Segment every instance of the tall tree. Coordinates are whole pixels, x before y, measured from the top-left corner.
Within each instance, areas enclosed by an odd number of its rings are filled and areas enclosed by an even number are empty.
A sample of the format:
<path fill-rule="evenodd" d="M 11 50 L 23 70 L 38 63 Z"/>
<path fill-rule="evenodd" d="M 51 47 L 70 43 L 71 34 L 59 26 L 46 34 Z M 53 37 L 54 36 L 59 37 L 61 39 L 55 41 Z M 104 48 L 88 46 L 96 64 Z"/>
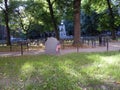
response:
<path fill-rule="evenodd" d="M 5 16 L 5 21 L 7 34 L 7 45 L 11 45 L 10 37 L 10 33 L 9 22 L 9 11 L 8 4 L 8 0 L 4 0 L 5 4 L 5 8 L 4 12 Z"/>
<path fill-rule="evenodd" d="M 56 21 L 54 14 L 53 8 L 53 4 L 54 2 L 49 1 L 51 0 L 46 0 L 48 4 L 51 17 L 51 18 L 54 28 L 56 36 L 56 37 L 59 41 L 59 33 Z"/>
<path fill-rule="evenodd" d="M 77 45 L 80 41 L 80 29 L 81 31 L 80 26 L 80 10 L 81 0 L 74 0 L 73 4 L 74 12 L 74 45 Z"/>
<path fill-rule="evenodd" d="M 114 23 L 114 17 L 113 12 L 111 7 L 110 0 L 106 0 L 107 2 L 108 8 L 109 10 L 109 14 L 111 19 L 110 20 L 110 24 L 112 31 L 112 39 L 115 40 L 116 39 L 115 30 L 115 23 L 114 25 L 115 21 Z"/>
<path fill-rule="evenodd" d="M 7 37 L 6 36 L 7 45 L 11 45 L 10 37 L 10 33 L 9 22 L 9 5 L 8 7 L 9 2 L 8 1 L 10 0 L 3 0 L 2 4 L 4 4 L 3 7 L 1 5 L 0 7 L 3 11 L 4 13 L 4 17 L 6 29 Z"/>

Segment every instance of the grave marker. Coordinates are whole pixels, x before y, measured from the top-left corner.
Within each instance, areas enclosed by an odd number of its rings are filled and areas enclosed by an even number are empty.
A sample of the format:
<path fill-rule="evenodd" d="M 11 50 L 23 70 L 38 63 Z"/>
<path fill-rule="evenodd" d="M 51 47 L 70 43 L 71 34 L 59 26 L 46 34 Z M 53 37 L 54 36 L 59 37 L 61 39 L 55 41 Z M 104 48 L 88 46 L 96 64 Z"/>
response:
<path fill-rule="evenodd" d="M 59 43 L 59 42 L 56 38 L 52 37 L 49 37 L 45 43 L 45 53 L 48 54 L 59 54 L 59 51 L 57 50 Z"/>

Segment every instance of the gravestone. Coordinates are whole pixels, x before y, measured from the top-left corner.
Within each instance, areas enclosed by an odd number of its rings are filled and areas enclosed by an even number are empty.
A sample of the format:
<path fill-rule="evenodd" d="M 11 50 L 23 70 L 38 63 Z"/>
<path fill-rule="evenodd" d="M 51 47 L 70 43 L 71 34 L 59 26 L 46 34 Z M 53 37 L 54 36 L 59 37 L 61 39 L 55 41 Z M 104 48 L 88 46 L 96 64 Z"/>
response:
<path fill-rule="evenodd" d="M 45 53 L 48 54 L 57 54 L 60 53 L 56 50 L 58 43 L 59 45 L 59 41 L 55 38 L 53 37 L 49 37 L 45 43 Z"/>

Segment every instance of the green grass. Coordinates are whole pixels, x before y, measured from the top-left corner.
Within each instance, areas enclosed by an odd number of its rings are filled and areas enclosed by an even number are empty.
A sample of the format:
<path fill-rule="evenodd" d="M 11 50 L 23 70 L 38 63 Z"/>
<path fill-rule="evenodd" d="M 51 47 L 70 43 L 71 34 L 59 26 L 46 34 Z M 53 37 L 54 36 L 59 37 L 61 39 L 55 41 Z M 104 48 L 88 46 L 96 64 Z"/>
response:
<path fill-rule="evenodd" d="M 16 52 L 17 51 L 21 51 L 21 46 L 19 45 L 12 45 L 11 47 L 11 51 Z M 10 46 L 0 46 L 0 52 L 10 52 Z M 26 50 L 27 48 L 27 46 L 25 45 L 23 45 L 23 50 Z"/>
<path fill-rule="evenodd" d="M 45 55 L 33 56 L 29 56 L 9 57 L 0 57 L 0 90 L 85 90 L 83 89 L 90 90 L 119 90 L 120 88 L 120 83 L 119 85 L 120 79 L 120 53 L 118 52 L 112 52 L 106 53 L 108 52 L 104 53 L 75 53 L 59 56 Z"/>
<path fill-rule="evenodd" d="M 11 51 L 10 51 L 10 46 L 0 46 L 0 52 L 9 52 L 13 51 L 11 52 L 20 52 L 21 50 L 21 45 L 12 45 L 11 47 Z M 33 50 L 44 49 L 42 46 L 31 46 L 27 47 L 27 45 L 23 45 L 22 47 L 24 52 L 25 51 L 29 49 L 29 50 Z"/>

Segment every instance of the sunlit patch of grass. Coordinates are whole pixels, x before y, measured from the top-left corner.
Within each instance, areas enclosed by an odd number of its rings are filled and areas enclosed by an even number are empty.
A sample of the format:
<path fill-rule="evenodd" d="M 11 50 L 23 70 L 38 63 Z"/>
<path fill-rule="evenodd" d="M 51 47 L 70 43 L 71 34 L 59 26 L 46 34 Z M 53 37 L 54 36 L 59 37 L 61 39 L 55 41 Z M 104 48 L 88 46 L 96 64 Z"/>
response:
<path fill-rule="evenodd" d="M 21 68 L 21 77 L 22 79 L 29 78 L 30 78 L 32 74 L 35 70 L 35 69 L 32 64 L 28 63 L 25 63 Z"/>
<path fill-rule="evenodd" d="M 89 73 L 90 76 L 94 76 L 96 79 L 100 79 L 102 81 L 106 81 L 110 80 L 111 81 L 112 79 L 112 83 L 114 81 L 120 81 L 120 73 L 119 75 L 120 71 L 120 58 L 119 60 L 120 54 L 116 54 L 115 56 L 113 51 L 112 53 L 108 53 L 108 56 L 107 53 L 104 55 L 100 54 L 96 54 L 98 58 L 96 58 L 94 57 L 93 59 L 97 60 L 93 63 L 92 64 L 91 66 L 87 66 L 86 68 L 86 72 Z M 92 56 L 89 56 L 89 58 L 93 58 L 91 57 L 94 55 L 90 55 Z"/>
<path fill-rule="evenodd" d="M 86 88 L 90 88 L 87 90 L 93 90 L 99 86 L 105 84 L 107 81 L 108 83 L 115 82 L 119 82 L 120 80 L 120 58 L 119 60 L 120 55 L 119 52 L 108 52 L 104 53 L 74 53 L 60 56 L 48 55 L 29 56 L 9 57 L 0 57 L 0 79 L 4 80 L 4 78 L 8 80 L 13 81 L 17 81 L 17 83 L 15 82 L 12 85 L 9 81 L 8 85 L 10 88 L 28 90 L 34 89 L 37 90 L 82 90 Z M 0 87 L 4 89 L 5 84 L 1 84 L 1 80 L 0 82 Z M 13 80 L 13 76 L 14 78 L 16 80 Z"/>
<path fill-rule="evenodd" d="M 107 71 L 105 73 L 109 76 L 110 76 L 111 79 L 117 79 L 115 80 L 120 81 L 120 77 L 119 79 L 120 75 L 120 58 L 119 60 L 120 54 L 112 56 L 107 57 L 109 56 L 103 57 L 101 57 L 101 61 L 104 62 L 104 69 Z"/>

